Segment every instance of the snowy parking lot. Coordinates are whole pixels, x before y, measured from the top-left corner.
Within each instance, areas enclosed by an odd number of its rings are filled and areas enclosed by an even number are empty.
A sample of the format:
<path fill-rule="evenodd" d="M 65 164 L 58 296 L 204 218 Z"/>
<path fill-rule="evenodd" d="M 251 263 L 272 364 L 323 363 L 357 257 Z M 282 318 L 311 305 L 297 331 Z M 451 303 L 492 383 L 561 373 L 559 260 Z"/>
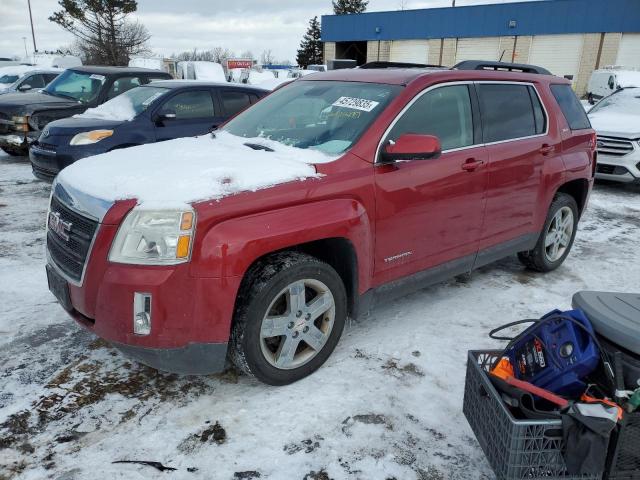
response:
<path fill-rule="evenodd" d="M 514 257 L 374 309 L 368 317 L 349 324 L 334 354 L 318 372 L 290 386 L 275 389 L 229 371 L 219 376 L 189 377 L 163 374 L 130 361 L 74 323 L 48 292 L 44 270 L 44 222 L 50 186 L 33 179 L 28 160 L 0 155 L 0 401 L 0 479 L 55 479 L 299 479 L 489 479 L 494 477 L 461 412 L 467 350 L 498 347 L 486 334 L 492 327 L 514 320 L 539 316 L 554 308 L 569 308 L 572 294 L 583 289 L 637 291 L 640 284 L 640 187 L 606 184 L 596 185 L 571 254 L 561 269 L 546 275 L 526 271 Z M 152 466 L 116 461 L 153 461 L 175 470 L 159 471 Z"/>

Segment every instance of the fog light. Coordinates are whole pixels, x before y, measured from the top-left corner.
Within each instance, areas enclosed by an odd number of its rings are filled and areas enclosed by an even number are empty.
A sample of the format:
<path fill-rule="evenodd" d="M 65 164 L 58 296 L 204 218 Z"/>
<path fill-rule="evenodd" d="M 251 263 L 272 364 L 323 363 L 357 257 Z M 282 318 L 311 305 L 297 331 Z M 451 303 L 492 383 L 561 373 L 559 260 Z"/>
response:
<path fill-rule="evenodd" d="M 133 318 L 133 329 L 135 334 L 140 335 L 149 335 L 151 331 L 151 294 L 135 292 L 134 299 L 133 307 L 134 305 Z"/>

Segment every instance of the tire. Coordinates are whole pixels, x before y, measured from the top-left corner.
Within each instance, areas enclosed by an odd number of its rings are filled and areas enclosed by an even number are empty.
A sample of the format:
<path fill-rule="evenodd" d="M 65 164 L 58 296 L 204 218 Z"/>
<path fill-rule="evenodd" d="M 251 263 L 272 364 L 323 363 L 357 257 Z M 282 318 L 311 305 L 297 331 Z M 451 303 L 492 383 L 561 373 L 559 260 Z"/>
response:
<path fill-rule="evenodd" d="M 271 255 L 257 262 L 246 275 L 237 298 L 230 343 L 230 359 L 240 371 L 253 375 L 264 383 L 277 386 L 290 384 L 311 374 L 326 361 L 335 348 L 342 333 L 347 315 L 347 294 L 341 278 L 331 266 L 309 255 L 297 252 L 284 252 Z"/>
<path fill-rule="evenodd" d="M 6 153 L 11 156 L 20 156 L 28 154 L 26 152 L 24 153 L 18 150 L 10 149 L 11 148 L 0 147 L 0 149 L 4 151 Z"/>
<path fill-rule="evenodd" d="M 519 260 L 529 269 L 541 272 L 548 272 L 556 269 L 562 264 L 570 252 L 576 235 L 579 215 L 575 199 L 570 195 L 563 193 L 558 193 L 551 204 L 543 229 L 535 247 L 529 251 L 517 253 Z"/>
<path fill-rule="evenodd" d="M 595 103 L 594 98 L 592 94 L 593 93 L 589 93 L 587 98 L 588 102 L 590 105 L 594 105 Z"/>

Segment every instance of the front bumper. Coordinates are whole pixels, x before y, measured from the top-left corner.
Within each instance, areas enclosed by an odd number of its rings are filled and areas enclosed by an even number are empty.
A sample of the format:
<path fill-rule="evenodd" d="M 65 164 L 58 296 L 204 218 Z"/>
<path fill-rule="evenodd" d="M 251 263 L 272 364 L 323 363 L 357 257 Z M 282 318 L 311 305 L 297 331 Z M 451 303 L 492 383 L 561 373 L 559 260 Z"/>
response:
<path fill-rule="evenodd" d="M 171 349 L 160 349 L 134 346 L 123 344 L 113 343 L 124 355 L 138 362 L 161 371 L 187 375 L 205 375 L 222 372 L 225 368 L 227 353 L 227 342 L 223 343 L 191 344 L 184 347 Z"/>
<path fill-rule="evenodd" d="M 112 224 L 102 224 L 98 228 L 92 249 L 89 254 L 85 274 L 80 285 L 67 282 L 70 303 L 68 313 L 84 328 L 113 344 L 127 355 L 151 367 L 168 372 L 184 374 L 207 374 L 222 371 L 225 365 L 226 352 L 235 305 L 235 300 L 241 279 L 236 277 L 216 278 L 191 277 L 188 264 L 164 267 L 129 265 L 112 263 L 107 260 L 110 247 L 119 226 Z M 136 335 L 133 330 L 134 310 L 134 297 L 137 292 L 151 295 L 151 332 L 147 335 Z M 60 271 L 50 257 L 48 262 L 55 271 Z"/>
<path fill-rule="evenodd" d="M 640 150 L 636 149 L 634 152 L 621 156 L 613 156 L 600 153 L 598 156 L 595 178 L 599 179 L 627 183 L 640 182 Z"/>
<path fill-rule="evenodd" d="M 30 144 L 36 140 L 40 134 L 40 132 L 27 132 L 26 134 L 22 132 L 12 132 L 10 133 L 0 134 L 0 147 L 7 149 L 26 152 Z"/>
<path fill-rule="evenodd" d="M 67 140 L 66 143 L 45 143 L 37 141 L 32 143 L 29 149 L 29 156 L 34 176 L 41 180 L 51 182 L 62 169 L 81 159 L 104 152 L 106 150 L 98 148 L 94 145 L 88 146 L 69 146 Z"/>

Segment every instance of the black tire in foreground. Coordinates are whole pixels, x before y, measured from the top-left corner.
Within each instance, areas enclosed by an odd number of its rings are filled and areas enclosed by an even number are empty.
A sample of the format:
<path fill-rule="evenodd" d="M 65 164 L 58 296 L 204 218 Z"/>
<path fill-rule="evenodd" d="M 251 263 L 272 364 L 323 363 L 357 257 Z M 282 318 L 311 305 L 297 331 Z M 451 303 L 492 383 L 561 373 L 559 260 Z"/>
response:
<path fill-rule="evenodd" d="M 568 255 L 574 242 L 578 224 L 579 214 L 575 199 L 570 195 L 563 193 L 558 193 L 555 197 L 550 206 L 542 232 L 534 249 L 518 253 L 518 258 L 527 268 L 541 272 L 549 272 L 559 267 L 564 261 Z"/>
<path fill-rule="evenodd" d="M 338 273 L 328 264 L 309 255 L 298 252 L 282 252 L 265 257 L 252 267 L 243 281 L 237 301 L 231 335 L 230 358 L 237 368 L 270 385 L 287 385 L 308 376 L 320 367 L 334 350 L 342 333 L 347 315 L 347 297 L 345 287 Z"/>

